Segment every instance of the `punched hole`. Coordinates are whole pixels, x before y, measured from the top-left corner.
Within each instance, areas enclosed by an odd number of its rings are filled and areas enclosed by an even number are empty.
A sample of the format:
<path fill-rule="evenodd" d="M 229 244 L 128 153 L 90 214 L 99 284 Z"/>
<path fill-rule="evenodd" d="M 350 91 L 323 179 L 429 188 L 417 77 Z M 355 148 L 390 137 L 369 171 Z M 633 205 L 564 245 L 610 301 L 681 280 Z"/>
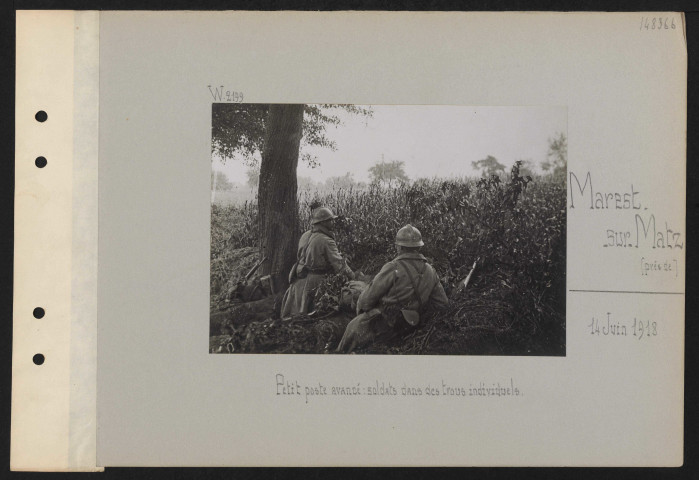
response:
<path fill-rule="evenodd" d="M 45 313 L 44 309 L 40 307 L 38 307 L 33 310 L 33 315 L 36 319 L 40 319 L 44 317 Z"/>
<path fill-rule="evenodd" d="M 39 122 L 44 122 L 47 120 L 48 116 L 46 112 L 42 110 L 39 110 L 35 115 L 35 119 Z"/>
<path fill-rule="evenodd" d="M 38 365 L 42 365 L 44 363 L 45 359 L 44 355 L 39 353 L 40 354 L 36 354 L 33 356 L 33 360 L 34 364 Z"/>
<path fill-rule="evenodd" d="M 41 156 L 40 156 L 35 159 L 35 165 L 39 168 L 44 168 L 47 164 L 47 160 L 45 157 Z"/>

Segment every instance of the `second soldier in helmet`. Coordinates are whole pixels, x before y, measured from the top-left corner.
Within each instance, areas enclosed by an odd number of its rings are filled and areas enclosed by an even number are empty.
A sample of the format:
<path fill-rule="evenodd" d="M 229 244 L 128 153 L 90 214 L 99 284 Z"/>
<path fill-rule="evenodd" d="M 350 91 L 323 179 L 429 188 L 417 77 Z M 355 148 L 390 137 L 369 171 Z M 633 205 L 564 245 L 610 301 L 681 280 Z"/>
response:
<path fill-rule="evenodd" d="M 338 351 L 347 353 L 358 347 L 362 347 L 380 338 L 387 339 L 417 326 L 420 321 L 420 316 L 429 307 L 440 309 L 448 307 L 448 299 L 435 270 L 419 252 L 424 243 L 418 229 L 410 225 L 405 225 L 396 234 L 397 257 L 383 266 L 381 270 L 360 296 L 357 302 L 357 316 L 349 323 L 337 349 Z"/>
<path fill-rule="evenodd" d="M 329 208 L 319 207 L 312 212 L 311 229 L 303 234 L 299 241 L 297 253 L 297 261 L 292 268 L 289 277 L 290 285 L 283 298 L 281 312 L 281 318 L 287 318 L 292 315 L 310 313 L 313 309 L 313 300 L 315 292 L 325 276 L 331 273 L 344 273 L 350 278 L 354 278 L 354 274 L 339 251 L 334 236 L 334 220 L 337 218 Z"/>

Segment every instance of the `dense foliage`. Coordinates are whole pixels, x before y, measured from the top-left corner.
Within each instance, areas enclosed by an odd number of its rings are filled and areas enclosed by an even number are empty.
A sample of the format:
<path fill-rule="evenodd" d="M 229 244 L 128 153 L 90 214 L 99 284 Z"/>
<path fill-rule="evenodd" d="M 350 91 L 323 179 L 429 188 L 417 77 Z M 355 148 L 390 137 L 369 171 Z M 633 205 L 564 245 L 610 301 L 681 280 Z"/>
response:
<path fill-rule="evenodd" d="M 236 153 L 242 156 L 249 165 L 257 165 L 257 155 L 263 153 L 268 120 L 269 104 L 239 103 L 212 103 L 212 151 L 224 161 L 233 157 Z M 327 128 L 342 125 L 342 120 L 338 113 L 344 112 L 364 118 L 372 117 L 372 108 L 354 105 L 334 104 L 326 104 L 318 105 L 310 104 L 304 106 L 302 147 L 310 146 L 321 147 L 335 150 L 336 144 L 327 134 Z M 303 148 L 299 157 L 310 166 L 318 166 L 317 159 Z"/>
<path fill-rule="evenodd" d="M 441 180 L 422 180 L 389 188 L 375 185 L 365 189 L 341 188 L 325 194 L 302 194 L 299 203 L 300 225 L 309 225 L 311 209 L 319 205 L 329 206 L 340 216 L 336 229 L 336 238 L 340 249 L 353 269 L 372 275 L 395 255 L 394 239 L 396 231 L 408 222 L 421 230 L 425 244 L 422 252 L 436 268 L 448 293 L 452 298 L 450 310 L 428 318 L 422 330 L 392 345 L 374 345 L 368 351 L 400 353 L 565 354 L 565 253 L 566 237 L 565 183 L 550 177 L 521 176 L 518 162 L 507 177 L 499 176 L 477 179 Z M 242 247 L 255 247 L 257 243 L 255 232 L 255 205 L 249 203 L 242 206 L 212 207 L 211 284 L 213 298 L 222 298 L 238 278 L 235 274 L 240 262 L 231 252 Z M 453 296 L 458 283 L 466 277 L 477 258 L 479 264 L 467 290 Z M 342 280 L 331 277 L 320 294 L 331 300 Z"/>

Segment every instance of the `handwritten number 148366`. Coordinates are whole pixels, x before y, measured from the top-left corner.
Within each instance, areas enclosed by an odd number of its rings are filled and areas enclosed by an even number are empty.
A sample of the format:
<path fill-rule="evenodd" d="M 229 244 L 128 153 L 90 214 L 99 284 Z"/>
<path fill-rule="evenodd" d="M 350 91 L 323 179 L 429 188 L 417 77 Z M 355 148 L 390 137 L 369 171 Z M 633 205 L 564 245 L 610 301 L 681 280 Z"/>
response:
<path fill-rule="evenodd" d="M 667 17 L 641 17 L 641 21 L 640 25 L 639 30 L 661 30 L 676 29 L 675 19 Z"/>

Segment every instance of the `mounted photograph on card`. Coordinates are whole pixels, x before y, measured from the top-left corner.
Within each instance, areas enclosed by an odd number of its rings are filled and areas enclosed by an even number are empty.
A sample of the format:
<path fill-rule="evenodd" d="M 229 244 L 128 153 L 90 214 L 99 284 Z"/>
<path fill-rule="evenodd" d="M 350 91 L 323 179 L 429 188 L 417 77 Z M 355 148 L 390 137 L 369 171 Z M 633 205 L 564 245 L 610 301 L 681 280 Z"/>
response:
<path fill-rule="evenodd" d="M 385 467 L 517 467 L 678 467 L 686 461 L 685 346 L 687 207 L 687 41 L 682 13 L 435 12 L 31 11 L 16 13 L 15 197 L 10 468 L 14 470 L 92 471 L 115 467 Z"/>
<path fill-rule="evenodd" d="M 566 356 L 566 224 L 567 108 L 538 106 L 487 107 L 431 105 L 246 104 L 233 101 L 212 103 L 210 293 L 210 353 L 513 355 Z M 210 89 L 225 99 L 224 87 Z"/>

